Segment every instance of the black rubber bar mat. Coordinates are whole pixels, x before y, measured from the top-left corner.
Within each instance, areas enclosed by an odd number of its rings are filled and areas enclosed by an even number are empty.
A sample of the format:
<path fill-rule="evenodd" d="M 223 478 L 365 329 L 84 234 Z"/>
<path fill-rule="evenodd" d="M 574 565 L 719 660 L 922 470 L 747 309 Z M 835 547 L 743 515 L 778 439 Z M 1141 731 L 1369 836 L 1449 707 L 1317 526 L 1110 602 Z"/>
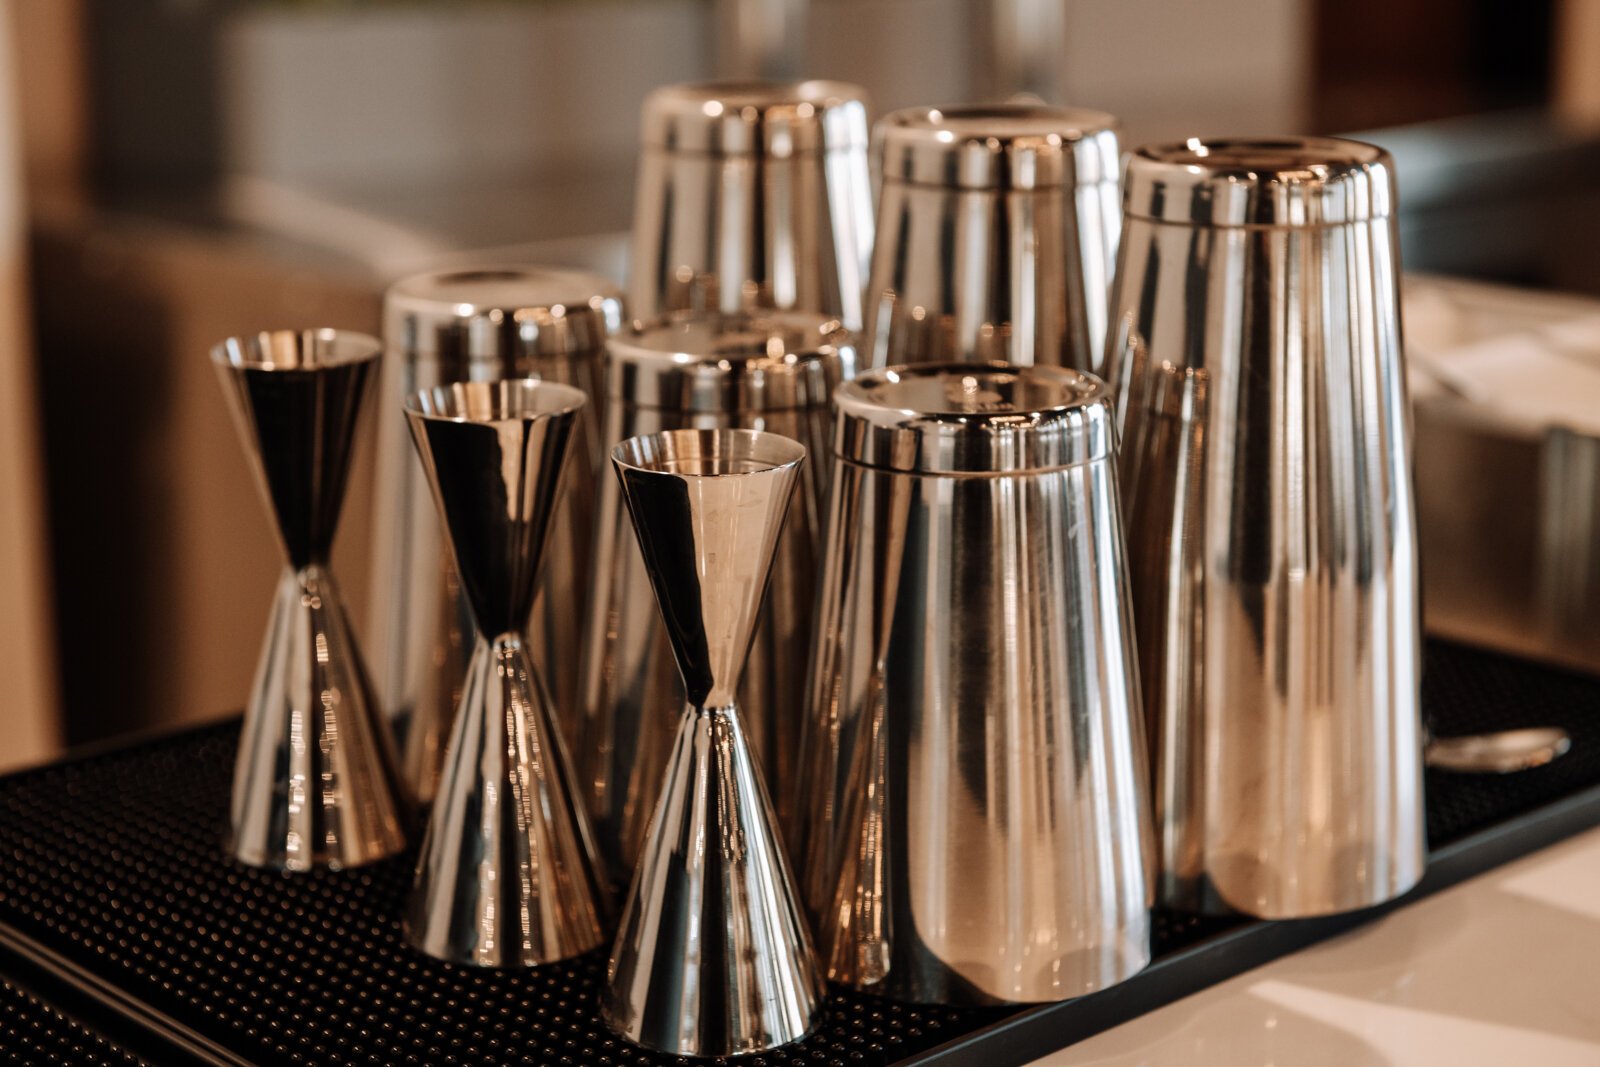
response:
<path fill-rule="evenodd" d="M 528 1063 L 590 1067 L 695 1062 L 641 1051 L 608 1034 L 594 1010 L 604 963 L 601 953 L 532 971 L 488 971 L 447 966 L 413 953 L 399 939 L 397 915 L 412 872 L 409 857 L 350 872 L 293 875 L 253 870 L 229 862 L 220 849 L 237 727 L 228 723 L 0 778 L 0 967 L 26 959 L 53 970 L 65 983 L 154 1029 L 195 1062 L 448 1064 Z M 904 1005 L 841 990 L 831 993 L 823 1023 L 807 1040 L 771 1053 L 738 1058 L 740 1065 L 919 1063 L 1018 1064 L 1379 914 L 1280 924 L 1157 913 L 1155 965 L 1126 984 L 1078 1001 L 1035 1008 L 979 1010 Z M 1600 680 L 1452 644 L 1428 643 L 1423 704 L 1431 726 L 1439 735 L 1554 723 L 1572 732 L 1573 752 L 1545 768 L 1504 777 L 1429 775 L 1428 828 L 1435 855 L 1425 893 L 1600 821 Z"/>

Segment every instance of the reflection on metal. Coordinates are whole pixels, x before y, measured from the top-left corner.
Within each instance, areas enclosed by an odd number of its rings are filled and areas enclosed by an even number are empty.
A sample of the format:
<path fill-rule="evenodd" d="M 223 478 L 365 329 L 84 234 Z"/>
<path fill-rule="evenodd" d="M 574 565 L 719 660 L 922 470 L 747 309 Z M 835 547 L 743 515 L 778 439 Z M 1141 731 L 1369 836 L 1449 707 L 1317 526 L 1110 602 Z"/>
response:
<path fill-rule="evenodd" d="M 562 487 L 562 470 L 586 398 L 580 390 L 557 384 L 522 379 L 438 386 L 407 399 L 405 412 L 445 529 L 477 635 L 405 918 L 406 936 L 425 953 L 452 962 L 502 967 L 540 964 L 586 952 L 602 943 L 606 890 L 586 816 L 547 691 L 522 639 L 535 598 L 539 566 Z"/>
<path fill-rule="evenodd" d="M 1149 960 L 1150 818 L 1135 662 L 1113 462 L 1114 422 L 1103 384 L 1079 372 L 1057 368 L 936 364 L 869 372 L 840 388 L 833 502 L 807 713 L 800 796 L 806 802 L 796 851 L 823 961 L 833 981 L 899 999 L 924 1002 L 993 1003 L 1059 1000 L 1103 989 L 1137 972 Z"/>
<path fill-rule="evenodd" d="M 244 863 L 295 870 L 354 867 L 403 850 L 408 803 L 395 770 L 388 728 L 376 705 L 328 563 L 328 554 L 343 500 L 359 418 L 375 376 L 380 347 L 374 338 L 333 330 L 283 331 L 224 341 L 211 354 L 286 557 L 250 699 L 237 758 L 230 813 L 232 855 Z"/>
<path fill-rule="evenodd" d="M 723 1056 L 761 1051 L 799 1039 L 814 1023 L 823 995 L 790 867 L 786 861 L 760 769 L 752 757 L 735 698 L 779 536 L 806 450 L 799 443 L 775 434 L 745 430 L 679 430 L 625 440 L 612 452 L 627 508 L 688 699 L 677 711 L 677 735 L 611 956 L 601 1009 L 608 1025 L 634 1042 L 678 1055 Z"/>
<path fill-rule="evenodd" d="M 883 172 L 874 257 L 865 303 L 865 350 L 869 366 L 960 360 L 1060 365 L 1093 372 L 1104 349 L 1107 295 L 1120 229 L 1118 144 L 1113 117 L 1099 112 L 1012 104 L 978 107 L 908 109 L 887 115 L 876 127 Z"/>
<path fill-rule="evenodd" d="M 530 654 L 548 686 L 569 745 L 575 745 L 581 716 L 578 706 L 579 620 L 585 607 L 594 514 L 593 489 L 603 458 L 598 418 L 605 342 L 625 321 L 621 292 L 605 278 L 579 272 L 520 266 L 493 265 L 428 272 L 395 282 L 385 296 L 385 342 L 373 555 L 374 578 L 369 627 L 377 654 L 376 677 L 391 716 L 406 723 L 402 760 L 406 779 L 423 803 L 433 800 L 445 747 L 474 646 L 468 608 L 408 432 L 402 403 L 416 391 L 451 382 L 530 377 L 580 388 L 592 401 L 579 412 L 564 489 L 554 515 L 549 549 L 528 629 Z"/>
<path fill-rule="evenodd" d="M 1137 150 L 1126 168 L 1126 220 L 1113 299 L 1108 367 L 1122 429 L 1120 458 L 1141 669 L 1151 740 L 1163 902 L 1185 908 L 1229 907 L 1274 919 L 1358 909 L 1393 898 L 1417 883 L 1425 863 L 1419 700 L 1419 617 L 1407 402 L 1400 342 L 1391 160 L 1381 149 L 1347 140 L 1296 139 L 1198 142 Z"/>
<path fill-rule="evenodd" d="M 759 308 L 800 309 L 824 313 L 857 330 L 862 324 L 861 293 L 874 239 L 868 156 L 867 104 L 859 86 L 829 81 L 794 82 L 735 82 L 669 86 L 653 91 L 645 101 L 628 297 L 631 314 L 643 320 L 674 310 L 744 311 Z"/>
<path fill-rule="evenodd" d="M 1461 773 L 1512 773 L 1541 767 L 1566 754 L 1571 749 L 1571 737 L 1557 726 L 1502 731 L 1484 734 L 1431 738 L 1425 747 L 1425 761 L 1430 768 Z"/>
<path fill-rule="evenodd" d="M 615 339 L 611 347 L 605 437 L 609 442 L 671 429 L 759 429 L 799 440 L 815 455 L 827 453 L 832 389 L 855 372 L 854 337 L 823 316 L 797 312 L 674 318 Z M 614 878 L 632 871 L 675 742 L 676 714 L 685 699 L 664 628 L 649 594 L 647 570 L 634 542 L 616 480 L 609 477 L 598 486 L 592 609 L 584 633 L 583 704 L 586 716 L 579 765 L 602 852 Z M 742 724 L 787 829 L 790 821 L 803 701 L 805 661 L 811 638 L 815 581 L 829 490 L 825 465 L 802 467 L 793 513 L 779 542 L 768 597 L 761 608 L 740 694 Z"/>

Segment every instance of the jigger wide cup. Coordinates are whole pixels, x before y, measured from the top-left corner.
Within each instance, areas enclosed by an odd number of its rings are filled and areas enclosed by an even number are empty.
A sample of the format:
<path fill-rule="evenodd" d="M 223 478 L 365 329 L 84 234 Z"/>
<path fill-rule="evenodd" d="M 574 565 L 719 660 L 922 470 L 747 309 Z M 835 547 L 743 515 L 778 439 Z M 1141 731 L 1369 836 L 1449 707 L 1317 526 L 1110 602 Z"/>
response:
<path fill-rule="evenodd" d="M 748 314 L 677 315 L 615 338 L 610 346 L 605 438 L 610 441 L 675 429 L 753 429 L 784 434 L 823 455 L 831 428 L 832 389 L 855 372 L 854 336 L 825 316 L 799 312 Z M 586 719 L 578 762 L 603 856 L 613 877 L 624 877 L 634 866 L 674 742 L 675 716 L 685 696 L 616 480 L 608 477 L 598 486 L 594 584 L 584 643 L 583 698 Z M 828 497 L 827 470 L 802 467 L 800 487 L 772 569 L 771 590 L 762 607 L 740 693 L 743 723 L 787 830 L 792 820 L 794 771 L 802 715 L 805 661 L 811 637 L 816 575 Z"/>
<path fill-rule="evenodd" d="M 213 349 L 212 358 L 286 558 L 246 713 L 236 761 L 230 812 L 230 851 L 241 863 L 298 870 L 358 866 L 404 849 L 410 801 L 396 773 L 388 728 L 371 693 L 359 651 L 327 561 L 342 504 L 359 417 L 374 378 L 380 347 L 375 338 L 334 330 L 272 332 L 224 341 Z"/>
<path fill-rule="evenodd" d="M 431 803 L 474 646 L 470 612 L 407 427 L 404 401 L 420 390 L 452 382 L 532 378 L 577 386 L 591 401 L 578 412 L 574 440 L 529 627 L 530 651 L 550 689 L 569 746 L 575 746 L 581 717 L 578 698 L 579 626 L 585 605 L 594 522 L 594 486 L 605 458 L 599 423 L 606 339 L 623 327 L 625 316 L 620 290 L 606 278 L 581 272 L 539 267 L 493 264 L 427 272 L 397 281 L 385 294 L 385 346 L 372 557 L 373 578 L 369 629 L 377 684 L 390 715 L 403 726 L 402 771 L 421 802 Z"/>
<path fill-rule="evenodd" d="M 1127 216 L 1115 289 L 1109 362 L 1121 427 L 1120 464 L 1141 666 L 1152 747 L 1162 902 L 1175 907 L 1293 918 L 1358 909 L 1397 897 L 1417 883 L 1426 864 L 1419 691 L 1419 613 L 1410 447 L 1397 285 L 1399 274 L 1392 159 L 1380 148 L 1341 139 L 1287 138 L 1279 140 L 1211 140 L 1142 148 L 1131 155 L 1125 175 Z"/>
<path fill-rule="evenodd" d="M 874 240 L 866 101 L 858 85 L 810 79 L 796 82 L 736 82 L 672 85 L 652 91 L 644 102 L 628 296 L 631 312 L 641 320 L 680 310 L 737 312 L 759 308 L 815 310 L 858 330 L 862 322 L 861 294 Z"/>
<path fill-rule="evenodd" d="M 800 1038 L 814 1023 L 823 996 L 807 929 L 760 771 L 743 731 L 735 693 L 751 643 L 783 522 L 806 451 L 799 443 L 776 434 L 745 430 L 677 430 L 623 441 L 612 458 L 687 697 L 673 712 L 678 732 L 610 958 L 601 1007 L 606 1024 L 634 1042 L 678 1055 L 729 1056 L 769 1049 Z"/>
<path fill-rule="evenodd" d="M 526 648 L 524 630 L 534 601 L 539 564 L 562 485 L 563 465 L 585 395 L 572 387 L 523 379 L 443 385 L 408 398 L 406 411 L 415 444 L 433 492 L 478 635 L 449 742 L 405 918 L 406 935 L 419 950 L 450 962 L 503 967 L 537 965 L 585 952 L 601 944 L 607 892 L 583 805 L 546 689 Z"/>
<path fill-rule="evenodd" d="M 1113 116 L 1093 111 L 1015 104 L 974 107 L 906 109 L 883 117 L 874 130 L 883 176 L 874 253 L 865 301 L 864 356 L 867 367 L 955 360 L 1057 365 L 1095 372 L 1103 355 L 1107 298 L 1120 227 L 1118 143 Z"/>
<path fill-rule="evenodd" d="M 867 372 L 839 388 L 834 489 L 802 752 L 803 839 L 796 853 L 821 960 L 832 981 L 905 1001 L 986 1004 L 1063 1000 L 1108 987 L 1140 970 L 1149 961 L 1148 858 L 1150 825 L 1138 691 L 1113 470 L 1114 421 L 1102 383 L 1062 368 L 932 363 Z"/>

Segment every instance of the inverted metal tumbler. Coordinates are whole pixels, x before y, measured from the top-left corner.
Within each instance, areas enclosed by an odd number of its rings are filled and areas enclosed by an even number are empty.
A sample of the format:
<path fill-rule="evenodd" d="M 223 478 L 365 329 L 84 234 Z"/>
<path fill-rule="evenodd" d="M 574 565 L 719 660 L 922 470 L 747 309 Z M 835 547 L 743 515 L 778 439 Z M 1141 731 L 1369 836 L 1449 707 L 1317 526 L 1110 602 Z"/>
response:
<path fill-rule="evenodd" d="M 1150 960 L 1147 871 L 1151 829 L 1137 679 L 1113 467 L 1114 419 L 1103 384 L 1092 377 L 1063 368 L 933 363 L 868 372 L 839 388 L 834 490 L 802 753 L 803 843 L 797 854 L 822 964 L 833 981 L 901 1000 L 977 1004 L 1062 1000 L 1109 987 L 1138 971 Z"/>
<path fill-rule="evenodd" d="M 334 330 L 272 332 L 224 341 L 213 349 L 212 358 L 259 485 L 271 511 L 286 563 L 275 594 L 268 632 L 248 703 L 236 761 L 230 810 L 230 851 L 242 863 L 295 870 L 353 867 L 392 855 L 405 847 L 410 800 L 397 774 L 388 727 L 372 695 L 362 658 L 329 565 L 329 551 L 342 506 L 359 419 L 374 380 L 381 346 L 374 337 Z"/>
<path fill-rule="evenodd" d="M 471 616 L 407 428 L 402 402 L 416 391 L 452 382 L 532 377 L 577 386 L 591 401 L 578 413 L 565 488 L 552 521 L 550 543 L 529 628 L 530 649 L 549 687 L 569 745 L 577 744 L 579 638 L 591 559 L 594 483 L 604 459 L 598 420 L 605 339 L 624 325 L 621 291 L 603 277 L 579 272 L 522 266 L 488 266 L 423 273 L 395 283 L 385 296 L 386 355 L 381 397 L 371 628 L 380 688 L 392 716 L 405 722 L 403 765 L 406 778 L 423 802 L 431 802 L 473 646 Z"/>
<path fill-rule="evenodd" d="M 1152 746 L 1163 902 L 1192 910 L 1233 909 L 1268 918 L 1312 916 L 1374 905 L 1403 893 L 1421 878 L 1425 862 L 1417 564 L 1405 371 L 1401 343 L 1393 161 L 1378 147 L 1334 138 L 1198 141 L 1139 149 L 1128 160 L 1126 222 L 1114 295 L 1110 366 L 1122 433 L 1121 466 L 1141 667 Z"/>
<path fill-rule="evenodd" d="M 587 816 L 539 669 L 529 656 L 524 633 L 535 596 L 536 578 L 561 489 L 563 465 L 586 396 L 577 389 L 554 383 L 518 379 L 450 384 L 421 392 L 406 401 L 407 419 L 444 526 L 477 633 L 405 917 L 406 936 L 422 951 L 447 961 L 497 967 L 537 965 L 586 952 L 602 943 L 608 886 L 596 858 Z"/>
<path fill-rule="evenodd" d="M 673 429 L 750 429 L 781 433 L 824 455 L 831 430 L 830 397 L 835 386 L 855 372 L 853 335 L 820 315 L 775 312 L 759 315 L 678 316 L 612 340 L 604 437 L 611 441 Z M 598 485 L 593 598 L 585 632 L 583 699 L 586 714 L 579 765 L 602 851 L 614 875 L 632 870 L 667 764 L 684 693 L 663 625 L 651 599 L 648 572 L 635 542 L 615 478 Z M 827 471 L 803 467 L 793 512 L 777 548 L 769 594 L 761 609 L 740 694 L 744 726 L 786 826 L 790 814 L 816 578 L 828 494 Z"/>
<path fill-rule="evenodd" d="M 980 107 L 916 108 L 890 113 L 874 129 L 884 177 L 878 206 L 877 239 L 866 297 L 865 358 L 870 367 L 951 360 L 1056 365 L 1095 371 L 1103 354 L 1108 289 L 1120 230 L 1119 153 L 1114 118 L 1101 112 L 1030 105 L 1000 105 Z"/>
<path fill-rule="evenodd" d="M 625 440 L 612 453 L 627 507 L 688 698 L 667 714 L 676 737 L 611 955 L 601 1011 L 608 1026 L 635 1042 L 673 1054 L 714 1057 L 762 1051 L 803 1037 L 818 1015 L 823 993 L 792 875 L 735 695 L 805 450 L 798 442 L 772 433 L 744 430 L 679 430 Z"/>
<path fill-rule="evenodd" d="M 793 82 L 735 82 L 677 85 L 656 89 L 645 99 L 628 295 L 632 314 L 642 319 L 677 310 L 736 312 L 755 308 L 806 309 L 840 318 L 849 329 L 861 327 L 861 294 L 873 243 L 867 112 L 863 90 L 847 83 L 812 80 Z"/>

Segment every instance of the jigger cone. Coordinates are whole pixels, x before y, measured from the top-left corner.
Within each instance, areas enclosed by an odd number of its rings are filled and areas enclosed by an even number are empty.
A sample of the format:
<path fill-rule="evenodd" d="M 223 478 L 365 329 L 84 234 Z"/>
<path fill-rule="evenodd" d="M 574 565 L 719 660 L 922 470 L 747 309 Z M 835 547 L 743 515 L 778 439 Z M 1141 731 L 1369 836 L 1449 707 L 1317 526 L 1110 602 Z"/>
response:
<path fill-rule="evenodd" d="M 283 331 L 227 340 L 213 349 L 212 357 L 288 561 L 276 593 L 267 637 L 246 712 L 236 764 L 231 805 L 231 852 L 243 863 L 296 870 L 362 865 L 403 850 L 408 803 L 397 778 L 388 729 L 378 713 L 328 562 L 328 553 L 342 503 L 358 417 L 374 376 L 381 345 L 374 338 L 331 330 L 301 332 Z"/>
<path fill-rule="evenodd" d="M 740 725 L 735 699 L 779 534 L 805 451 L 798 443 L 775 434 L 744 430 L 682 430 L 629 439 L 616 447 L 612 457 L 689 699 L 613 949 L 601 1009 L 608 1026 L 635 1042 L 674 1054 L 716 1057 L 761 1051 L 798 1039 L 813 1025 L 822 992 L 790 867 L 782 850 L 765 784 Z"/>
<path fill-rule="evenodd" d="M 411 943 L 430 955 L 453 962 L 502 967 L 536 965 L 582 953 L 602 943 L 605 895 L 592 838 L 548 695 L 529 658 L 523 631 L 531 612 L 539 566 L 578 410 L 585 401 L 581 391 L 554 383 L 519 380 L 453 384 L 425 391 L 406 401 L 411 432 L 439 508 L 478 635 L 448 746 L 405 920 Z"/>

